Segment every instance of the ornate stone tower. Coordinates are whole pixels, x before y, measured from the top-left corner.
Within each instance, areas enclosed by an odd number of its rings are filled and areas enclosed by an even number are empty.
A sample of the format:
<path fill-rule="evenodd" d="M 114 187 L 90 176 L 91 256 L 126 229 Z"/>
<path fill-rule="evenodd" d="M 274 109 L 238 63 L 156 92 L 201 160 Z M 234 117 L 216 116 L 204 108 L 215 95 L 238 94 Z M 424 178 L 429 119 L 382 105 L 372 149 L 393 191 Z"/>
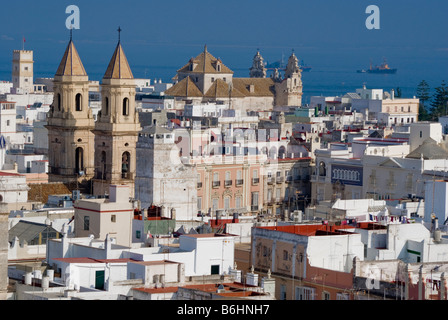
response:
<path fill-rule="evenodd" d="M 94 119 L 89 104 L 89 83 L 87 74 L 71 38 L 54 78 L 54 99 L 48 114 L 48 119 L 46 127 L 48 131 L 49 155 L 49 182 L 79 183 L 86 182 L 92 178 L 94 173 L 93 157 L 94 151 L 94 137 L 92 131 L 94 127 Z"/>
<path fill-rule="evenodd" d="M 275 101 L 275 106 L 301 106 L 302 100 L 302 87 L 301 70 L 298 64 L 298 60 L 293 51 L 289 58 L 287 66 L 284 75 L 284 79 L 280 81 L 276 82 L 275 87 L 276 96 Z"/>
<path fill-rule="evenodd" d="M 135 82 L 125 54 L 119 40 L 104 76 L 101 84 L 102 108 L 98 115 L 94 130 L 95 138 L 95 167 L 94 194 L 97 195 L 105 194 L 109 189 L 109 184 L 125 184 L 130 186 L 131 196 L 134 196 L 134 183 L 136 168 L 136 145 L 140 128 L 138 113 L 135 108 Z"/>
<path fill-rule="evenodd" d="M 263 57 L 261 55 L 258 49 L 257 52 L 253 59 L 253 63 L 249 74 L 251 78 L 265 78 L 266 76 L 266 70 Z"/>

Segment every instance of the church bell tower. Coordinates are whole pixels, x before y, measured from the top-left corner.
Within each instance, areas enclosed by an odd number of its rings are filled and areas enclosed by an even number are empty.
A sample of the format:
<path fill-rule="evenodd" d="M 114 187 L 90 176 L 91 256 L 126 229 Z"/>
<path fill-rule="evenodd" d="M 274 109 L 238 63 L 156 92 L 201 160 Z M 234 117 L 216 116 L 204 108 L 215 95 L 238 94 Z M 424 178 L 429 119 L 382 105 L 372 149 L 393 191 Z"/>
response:
<path fill-rule="evenodd" d="M 94 137 L 92 131 L 94 127 L 94 119 L 89 104 L 89 79 L 71 37 L 70 40 L 54 77 L 54 99 L 49 111 L 47 124 L 49 149 L 49 182 L 77 183 L 76 185 L 89 181 L 94 176 L 94 143 Z"/>
<path fill-rule="evenodd" d="M 98 115 L 94 130 L 95 138 L 95 162 L 94 195 L 101 195 L 108 192 L 110 184 L 125 184 L 129 186 L 133 197 L 134 192 L 134 184 L 136 168 L 136 145 L 140 128 L 138 113 L 135 107 L 135 81 L 127 59 L 121 44 L 120 34 L 122 28 L 118 28 L 119 40 L 103 78 L 101 85 L 102 107 Z"/>

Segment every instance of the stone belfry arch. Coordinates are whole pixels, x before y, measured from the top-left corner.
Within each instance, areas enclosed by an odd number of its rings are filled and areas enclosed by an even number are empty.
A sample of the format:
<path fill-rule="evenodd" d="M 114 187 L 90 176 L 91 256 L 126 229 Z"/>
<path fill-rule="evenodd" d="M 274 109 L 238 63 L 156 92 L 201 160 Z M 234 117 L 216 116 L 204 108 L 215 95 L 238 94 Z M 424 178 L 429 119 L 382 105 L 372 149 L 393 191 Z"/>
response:
<path fill-rule="evenodd" d="M 89 79 L 73 41 L 70 35 L 70 40 L 54 77 L 54 99 L 49 111 L 47 121 L 49 151 L 48 155 L 49 161 L 49 181 L 69 183 L 75 186 L 83 186 L 93 178 L 94 172 L 94 136 L 92 132 L 94 125 L 94 119 L 89 104 Z"/>
<path fill-rule="evenodd" d="M 123 184 L 130 185 L 133 197 L 136 166 L 136 145 L 140 128 L 139 118 L 135 106 L 135 81 L 127 59 L 121 44 L 121 40 L 119 35 L 119 40 L 103 78 L 101 85 L 102 107 L 98 115 L 94 130 L 95 140 L 95 176 L 93 185 L 94 195 L 102 195 L 108 192 L 109 184 Z M 121 28 L 118 29 L 120 35 Z"/>

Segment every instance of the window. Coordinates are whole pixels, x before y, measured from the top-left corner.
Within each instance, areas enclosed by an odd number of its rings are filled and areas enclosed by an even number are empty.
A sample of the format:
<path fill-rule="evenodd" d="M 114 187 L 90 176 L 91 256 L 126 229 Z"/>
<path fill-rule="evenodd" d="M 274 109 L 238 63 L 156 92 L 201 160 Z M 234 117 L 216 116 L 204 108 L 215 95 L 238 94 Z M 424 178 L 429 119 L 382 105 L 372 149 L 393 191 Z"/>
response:
<path fill-rule="evenodd" d="M 322 293 L 322 300 L 330 300 L 330 293 L 325 291 L 323 292 Z"/>
<path fill-rule="evenodd" d="M 306 287 L 296 287 L 296 300 L 314 300 L 314 293 L 315 289 L 314 288 Z"/>
<path fill-rule="evenodd" d="M 97 172 L 97 179 L 99 179 L 104 180 L 106 172 L 106 152 L 104 151 L 101 152 L 101 156 L 100 160 L 101 162 L 99 168 L 99 169 Z"/>
<path fill-rule="evenodd" d="M 349 294 L 347 293 L 337 293 L 336 298 L 336 300 L 349 300 Z"/>
<path fill-rule="evenodd" d="M 211 268 L 211 273 L 212 275 L 219 274 L 220 266 L 218 265 L 212 265 Z"/>
<path fill-rule="evenodd" d="M 106 117 L 109 113 L 109 98 L 107 97 L 105 97 L 105 109 L 104 114 Z"/>
<path fill-rule="evenodd" d="M 238 209 L 242 207 L 242 200 L 241 202 L 242 198 L 240 196 L 236 196 L 238 197 L 235 197 L 235 205 L 236 209 Z"/>
<path fill-rule="evenodd" d="M 282 284 L 280 288 L 280 300 L 286 300 L 286 285 Z"/>
<path fill-rule="evenodd" d="M 217 212 L 215 211 L 218 210 L 218 201 L 220 201 L 216 198 L 212 199 L 212 208 L 213 212 Z"/>
<path fill-rule="evenodd" d="M 268 189 L 267 196 L 267 200 L 269 203 L 272 199 L 272 189 Z"/>
<path fill-rule="evenodd" d="M 7 126 L 10 126 L 10 120 L 7 120 L 6 123 Z"/>
<path fill-rule="evenodd" d="M 289 258 L 289 254 L 287 250 L 283 250 L 283 260 L 288 260 Z"/>
<path fill-rule="evenodd" d="M 75 105 L 76 111 L 82 111 L 82 95 L 78 93 L 75 98 Z"/>
<path fill-rule="evenodd" d="M 83 172 L 83 148 L 79 147 L 75 149 L 75 174 L 79 175 L 82 170 Z"/>
<path fill-rule="evenodd" d="M 251 197 L 252 212 L 253 211 L 259 210 L 258 209 L 259 197 L 259 193 L 257 192 L 252 192 Z"/>
<path fill-rule="evenodd" d="M 123 179 L 129 179 L 130 177 L 130 153 L 128 152 L 124 152 L 122 155 L 122 168 L 121 170 Z"/>
<path fill-rule="evenodd" d="M 58 92 L 57 97 L 57 106 L 59 111 L 61 111 L 61 96 Z"/>
<path fill-rule="evenodd" d="M 86 231 L 90 229 L 90 217 L 88 216 L 84 216 L 84 223 L 83 230 L 87 230 Z"/>
<path fill-rule="evenodd" d="M 116 221 L 116 215 L 111 215 L 111 222 L 115 223 Z"/>
<path fill-rule="evenodd" d="M 124 98 L 123 100 L 122 113 L 123 116 L 128 116 L 129 114 L 129 100 L 128 98 Z"/>
<path fill-rule="evenodd" d="M 230 208 L 230 197 L 225 197 L 224 200 L 224 208 L 225 210 L 229 210 Z"/>
<path fill-rule="evenodd" d="M 140 230 L 136 230 L 136 238 L 139 239 L 141 238 L 141 231 Z"/>

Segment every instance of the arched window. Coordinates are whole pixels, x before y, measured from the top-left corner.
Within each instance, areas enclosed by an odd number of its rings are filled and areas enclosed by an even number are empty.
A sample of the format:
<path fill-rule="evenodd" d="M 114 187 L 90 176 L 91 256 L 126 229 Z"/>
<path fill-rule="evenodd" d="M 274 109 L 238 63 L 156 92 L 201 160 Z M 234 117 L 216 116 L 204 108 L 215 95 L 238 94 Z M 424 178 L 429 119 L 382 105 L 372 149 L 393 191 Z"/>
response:
<path fill-rule="evenodd" d="M 75 103 L 76 111 L 82 111 L 82 95 L 79 93 L 78 93 L 75 98 Z"/>
<path fill-rule="evenodd" d="M 107 97 L 105 97 L 105 103 L 104 101 L 105 105 L 105 110 L 104 114 L 106 117 L 109 113 L 109 98 Z"/>
<path fill-rule="evenodd" d="M 124 179 L 130 179 L 130 153 L 128 152 L 124 152 L 122 155 L 122 169 L 121 167 L 122 177 Z"/>
<path fill-rule="evenodd" d="M 60 112 L 61 110 L 61 96 L 58 92 L 57 97 L 57 107 Z"/>
<path fill-rule="evenodd" d="M 129 100 L 128 98 L 124 98 L 123 101 L 123 108 L 122 113 L 124 116 L 128 116 L 129 114 Z"/>
<path fill-rule="evenodd" d="M 283 146 L 281 146 L 278 151 L 278 158 L 282 159 L 285 154 L 286 156 L 286 148 Z"/>
<path fill-rule="evenodd" d="M 99 170 L 97 172 L 97 179 L 99 179 L 104 180 L 106 176 L 106 153 L 107 152 L 103 151 L 101 153 Z"/>
<path fill-rule="evenodd" d="M 84 169 L 83 156 L 83 148 L 79 147 L 75 149 L 75 172 L 76 174 L 80 174 Z"/>
<path fill-rule="evenodd" d="M 319 176 L 326 176 L 326 167 L 325 162 L 321 161 L 319 164 Z"/>

